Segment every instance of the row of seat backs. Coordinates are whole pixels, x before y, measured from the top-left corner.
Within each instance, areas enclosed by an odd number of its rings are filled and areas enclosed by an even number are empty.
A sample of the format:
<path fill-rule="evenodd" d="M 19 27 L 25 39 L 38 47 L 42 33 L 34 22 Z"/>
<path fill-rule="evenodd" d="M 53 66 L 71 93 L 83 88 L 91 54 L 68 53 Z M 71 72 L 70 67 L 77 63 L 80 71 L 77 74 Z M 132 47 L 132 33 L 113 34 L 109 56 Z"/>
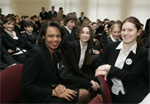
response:
<path fill-rule="evenodd" d="M 3 103 L 7 104 L 5 103 L 15 103 L 19 101 L 20 97 L 20 85 L 22 72 L 23 66 L 23 64 L 18 64 L 7 68 L 6 69 L 1 71 L 0 74 L 0 80 L 1 78 L 0 82 L 1 86 L 0 84 L 0 91 L 1 89 L 0 93 L 1 97 L 0 98 L 0 102 L 1 104 Z"/>
<path fill-rule="evenodd" d="M 112 104 L 111 93 L 110 87 L 108 82 L 104 80 L 104 77 L 100 75 L 96 77 L 98 78 L 97 79 L 100 85 L 100 94 L 96 94 L 98 95 L 92 99 L 89 104 Z"/>

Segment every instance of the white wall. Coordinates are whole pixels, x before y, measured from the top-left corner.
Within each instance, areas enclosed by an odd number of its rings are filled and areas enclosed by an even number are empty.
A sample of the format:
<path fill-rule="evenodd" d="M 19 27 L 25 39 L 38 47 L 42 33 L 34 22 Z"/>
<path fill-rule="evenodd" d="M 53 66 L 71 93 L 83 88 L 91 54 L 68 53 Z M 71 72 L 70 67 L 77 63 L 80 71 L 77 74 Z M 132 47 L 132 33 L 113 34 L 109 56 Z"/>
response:
<path fill-rule="evenodd" d="M 133 16 L 137 17 L 145 26 L 146 19 L 150 18 L 150 0 L 0 0 L 0 7 L 1 7 L 3 11 L 2 13 L 6 15 L 6 14 L 10 13 L 14 13 L 20 15 L 18 16 L 24 15 L 28 15 L 30 16 L 35 14 L 38 15 L 41 10 L 41 6 L 45 6 L 46 10 L 49 11 L 51 7 L 52 6 L 54 5 L 55 6 L 55 10 L 58 11 L 59 7 L 63 7 L 64 9 L 64 14 L 66 14 L 70 12 L 76 12 L 78 17 L 80 16 L 80 12 L 84 12 L 87 17 L 92 21 L 96 21 L 97 17 L 98 18 L 102 20 L 105 18 L 109 18 L 111 20 L 123 20 L 129 16 Z"/>

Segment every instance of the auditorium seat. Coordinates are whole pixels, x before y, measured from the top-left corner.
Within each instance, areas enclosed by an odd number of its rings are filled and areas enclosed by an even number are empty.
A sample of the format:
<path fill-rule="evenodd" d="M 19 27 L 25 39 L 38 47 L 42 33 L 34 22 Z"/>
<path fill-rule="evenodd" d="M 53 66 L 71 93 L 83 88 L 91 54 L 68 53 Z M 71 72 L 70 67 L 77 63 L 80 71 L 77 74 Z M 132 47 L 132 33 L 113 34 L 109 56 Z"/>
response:
<path fill-rule="evenodd" d="M 103 99 L 103 103 L 105 104 L 109 103 L 110 104 L 112 103 L 111 94 L 111 92 L 109 84 L 107 81 L 105 81 L 103 76 L 99 75 L 98 77 L 97 75 L 97 78 L 100 84 L 101 88 L 100 91 L 101 89 L 101 94 Z"/>
<path fill-rule="evenodd" d="M 0 82 L 1 84 L 0 89 L 1 89 L 0 93 L 1 97 L 0 102 L 1 104 L 3 103 L 7 104 L 5 103 L 9 104 L 7 103 L 17 103 L 19 101 L 20 95 L 20 85 L 22 72 L 23 64 L 18 64 L 7 68 L 0 72 L 0 80 L 1 78 Z"/>

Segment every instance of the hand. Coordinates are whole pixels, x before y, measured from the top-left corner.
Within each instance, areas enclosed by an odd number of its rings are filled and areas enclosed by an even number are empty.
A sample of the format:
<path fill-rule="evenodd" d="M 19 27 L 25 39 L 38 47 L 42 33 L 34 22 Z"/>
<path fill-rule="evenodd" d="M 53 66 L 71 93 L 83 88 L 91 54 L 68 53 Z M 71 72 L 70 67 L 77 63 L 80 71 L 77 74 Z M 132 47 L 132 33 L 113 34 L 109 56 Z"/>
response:
<path fill-rule="evenodd" d="M 10 53 L 15 52 L 13 50 L 9 49 L 8 48 L 8 53 Z"/>
<path fill-rule="evenodd" d="M 107 76 L 109 71 L 111 67 L 109 64 L 105 64 L 105 65 L 102 65 L 97 68 L 95 74 L 95 76 L 102 75 L 103 75 L 105 80 L 107 81 Z M 106 65 L 108 66 L 106 70 Z"/>
<path fill-rule="evenodd" d="M 74 99 L 73 96 L 76 97 L 77 92 L 73 90 L 69 89 L 66 89 L 65 92 L 64 92 L 59 95 L 56 96 L 60 98 L 64 98 L 69 101 L 70 101 Z"/>
<path fill-rule="evenodd" d="M 100 66 L 95 70 L 106 70 L 106 69 L 105 65 L 102 65 Z"/>
<path fill-rule="evenodd" d="M 11 33 L 13 37 L 17 37 L 16 34 L 15 30 L 14 32 L 13 30 L 12 33 Z"/>
<path fill-rule="evenodd" d="M 100 85 L 96 82 L 92 80 L 91 79 L 92 88 L 95 92 L 96 91 L 99 89 L 100 89 Z"/>
<path fill-rule="evenodd" d="M 94 50 L 94 54 L 99 54 L 101 53 L 97 50 Z"/>
<path fill-rule="evenodd" d="M 64 92 L 65 92 L 66 88 L 64 85 L 58 84 L 60 85 L 56 86 L 55 91 L 57 95 L 59 95 Z"/>
<path fill-rule="evenodd" d="M 107 64 L 105 64 L 100 66 L 95 70 L 105 70 L 109 71 L 111 67 L 111 65 Z"/>
<path fill-rule="evenodd" d="M 103 75 L 104 76 L 104 80 L 107 81 L 107 79 L 108 71 L 106 70 L 96 70 L 95 77 L 99 75 Z"/>

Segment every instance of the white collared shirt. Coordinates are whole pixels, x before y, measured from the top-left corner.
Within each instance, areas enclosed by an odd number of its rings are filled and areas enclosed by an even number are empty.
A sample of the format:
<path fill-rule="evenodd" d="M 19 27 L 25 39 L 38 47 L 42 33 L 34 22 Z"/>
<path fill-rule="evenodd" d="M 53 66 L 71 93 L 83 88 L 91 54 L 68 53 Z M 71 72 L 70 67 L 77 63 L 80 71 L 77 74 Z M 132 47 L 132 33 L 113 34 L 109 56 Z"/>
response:
<path fill-rule="evenodd" d="M 18 37 L 16 35 L 15 37 L 13 36 L 12 35 L 10 31 L 6 31 L 6 29 L 5 32 L 7 32 L 13 39 L 18 40 Z"/>
<path fill-rule="evenodd" d="M 115 67 L 120 68 L 121 71 L 123 67 L 126 59 L 129 54 L 131 51 L 135 54 L 136 54 L 137 42 L 136 42 L 128 52 L 125 52 L 123 46 L 123 40 L 118 46 L 116 49 L 116 50 L 120 49 L 120 52 L 117 58 L 115 65 Z M 113 94 L 118 95 L 120 90 L 122 94 L 125 94 L 125 92 L 121 79 L 114 77 L 111 78 L 111 79 L 113 83 L 112 89 L 111 87 L 112 93 L 115 93 Z"/>
<path fill-rule="evenodd" d="M 71 35 L 72 30 L 70 30 L 66 25 L 65 27 L 68 31 Z"/>
<path fill-rule="evenodd" d="M 80 56 L 79 65 L 78 63 L 79 68 L 82 68 L 84 61 L 85 55 L 87 48 L 87 43 L 85 47 L 82 46 L 81 40 L 79 40 L 80 45 L 81 49 Z"/>
<path fill-rule="evenodd" d="M 110 37 L 113 42 L 117 42 L 117 40 L 114 39 L 112 35 L 110 35 Z M 121 40 L 120 37 L 118 41 L 122 41 Z"/>
<path fill-rule="evenodd" d="M 26 33 L 30 36 L 33 34 L 26 31 Z"/>

